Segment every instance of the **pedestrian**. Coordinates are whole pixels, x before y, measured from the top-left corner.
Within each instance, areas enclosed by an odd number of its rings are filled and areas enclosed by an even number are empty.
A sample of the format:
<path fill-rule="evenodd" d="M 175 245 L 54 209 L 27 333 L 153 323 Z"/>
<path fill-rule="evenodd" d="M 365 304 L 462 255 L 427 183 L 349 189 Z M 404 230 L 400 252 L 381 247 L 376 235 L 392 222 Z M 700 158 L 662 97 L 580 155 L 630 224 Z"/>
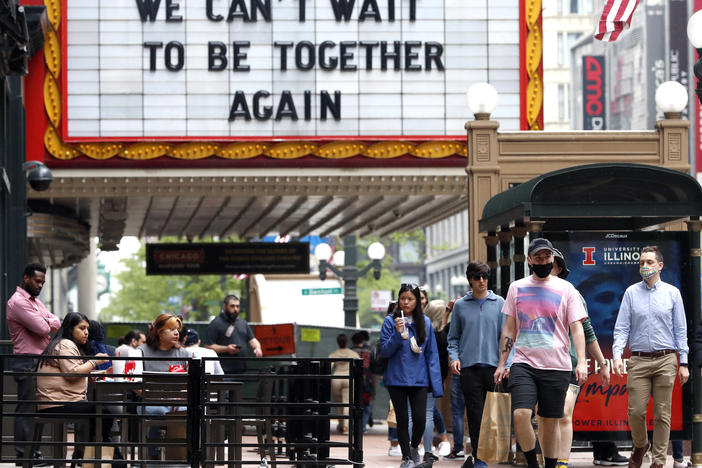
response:
<path fill-rule="evenodd" d="M 114 357 L 116 349 L 115 347 L 104 343 L 106 332 L 104 326 L 97 321 L 93 320 L 89 320 L 89 327 L 88 348 L 91 354 L 104 353 L 111 357 Z M 97 366 L 96 370 L 107 370 L 111 368 L 112 364 L 111 359 L 107 362 Z"/>
<path fill-rule="evenodd" d="M 332 363 L 332 376 L 342 376 L 345 378 L 337 379 L 332 379 L 331 384 L 332 397 L 334 401 L 348 405 L 349 401 L 349 385 L 350 365 L 348 361 L 336 361 Z M 327 357 L 334 359 L 361 359 L 358 354 L 347 347 L 348 341 L 347 335 L 343 334 L 339 334 L 336 339 L 338 348 Z M 348 415 L 348 407 L 346 406 L 339 409 L 344 418 L 338 419 L 337 431 L 342 434 L 348 434 L 348 422 L 346 418 Z"/>
<path fill-rule="evenodd" d="M 557 467 L 568 467 L 573 435 L 573 427 L 572 416 L 580 389 L 574 374 L 572 372 L 564 407 L 564 415 L 558 422 L 558 456 Z M 603 387 L 608 387 L 610 380 L 609 365 L 601 350 L 589 317 L 582 321 L 587 351 L 594 359 L 596 368 L 601 378 Z M 594 441 L 593 445 L 594 451 L 594 465 L 624 465 L 628 464 L 628 459 L 620 455 L 613 441 Z M 560 278 L 566 280 L 570 273 L 567 267 L 564 256 L 559 250 L 554 248 L 554 262 L 551 274 Z M 577 364 L 577 358 L 573 341 L 571 339 L 570 356 L 573 369 Z M 579 297 L 587 313 L 587 305 L 582 295 L 578 292 Z M 543 437 L 541 424 L 539 424 L 539 437 Z"/>
<path fill-rule="evenodd" d="M 220 375 L 224 374 L 218 355 L 211 349 L 200 347 L 201 341 L 198 333 L 195 329 L 189 328 L 183 331 L 185 338 L 183 343 L 186 350 L 193 355 L 194 358 L 205 359 L 204 364 L 206 374 Z"/>
<path fill-rule="evenodd" d="M 485 262 L 474 261 L 467 264 L 466 275 L 471 289 L 469 293 L 454 303 L 451 324 L 448 336 L 448 349 L 451 373 L 455 375 L 460 375 L 461 387 L 466 408 L 472 453 L 464 462 L 463 467 L 486 468 L 486 463 L 479 458 L 478 449 L 482 416 L 486 395 L 495 389 L 494 376 L 500 356 L 499 352 L 500 336 L 506 319 L 502 311 L 504 300 L 487 288 L 490 275 L 490 268 Z"/>
<path fill-rule="evenodd" d="M 143 368 L 144 372 L 187 372 L 187 359 L 193 355 L 179 346 L 180 331 L 182 330 L 182 320 L 177 316 L 163 312 L 150 325 L 146 338 L 146 342 L 138 347 L 144 357 Z M 162 416 L 172 411 L 183 411 L 187 408 L 160 405 L 156 406 L 146 406 L 138 408 L 140 413 Z M 165 424 L 160 428 L 154 425 L 149 426 L 148 433 L 148 439 L 159 439 L 165 432 Z M 153 460 L 158 454 L 158 447 L 148 447 L 148 454 Z M 148 358 L 169 358 L 162 360 L 152 360 Z"/>
<path fill-rule="evenodd" d="M 30 263 L 24 268 L 22 281 L 7 303 L 6 317 L 14 354 L 40 355 L 51 340 L 50 333 L 56 332 L 61 326 L 61 321 L 49 311 L 38 298 L 45 282 L 46 267 L 39 263 Z M 33 457 L 35 461 L 34 465 L 38 466 L 42 459 L 41 451 L 37 450 L 34 454 L 26 454 L 24 445 L 17 442 L 30 440 L 30 426 L 31 416 L 23 416 L 35 412 L 35 404 L 27 402 L 35 400 L 31 374 L 36 369 L 37 359 L 32 357 L 12 358 L 9 368 L 17 373 L 14 377 L 17 384 L 17 397 L 18 403 L 15 411 L 17 415 L 14 419 L 14 431 L 15 451 L 17 458 Z"/>
<path fill-rule="evenodd" d="M 497 385 L 509 376 L 514 426 L 517 440 L 523 450 L 529 468 L 538 468 L 535 445 L 536 441 L 531 421 L 533 411 L 537 405 L 544 436 L 540 440 L 546 468 L 555 468 L 558 454 L 557 428 L 559 419 L 563 417 L 565 400 L 573 368 L 569 354 L 570 343 L 568 331 L 574 343 L 577 359 L 574 376 L 580 386 L 587 380 L 587 366 L 585 358 L 585 340 L 581 321 L 588 317 L 574 285 L 551 274 L 554 260 L 554 249 L 550 241 L 544 238 L 536 238 L 530 242 L 528 249 L 528 264 L 533 274 L 511 283 L 503 308 L 503 313 L 507 316 L 504 323 L 500 345 L 500 358 L 493 380 Z M 510 369 L 506 369 L 506 364 L 513 347 L 514 359 Z"/>
<path fill-rule="evenodd" d="M 69 376 L 51 374 L 61 373 L 68 374 L 88 374 L 93 371 L 100 365 L 109 362 L 105 353 L 92 354 L 88 344 L 89 332 L 89 320 L 84 314 L 71 312 L 66 315 L 61 326 L 56 335 L 45 348 L 38 362 L 37 373 L 36 398 L 39 402 L 37 408 L 39 413 L 48 414 L 66 414 L 69 419 L 72 414 L 90 415 L 90 428 L 88 436 L 93 440 L 95 431 L 96 405 L 87 400 L 88 377 L 85 375 Z M 110 431 L 114 418 L 102 415 L 101 420 L 102 441 L 110 441 Z M 72 459 L 83 459 L 82 448 L 75 448 Z M 52 359 L 52 356 L 71 356 L 71 359 Z"/>
<path fill-rule="evenodd" d="M 642 281 L 629 286 L 624 293 L 614 329 L 613 355 L 615 375 L 624 376 L 624 365 L 622 361 L 622 354 L 627 343 L 632 353 L 627 364 L 628 415 L 633 447 L 628 466 L 632 468 L 640 468 L 649 446 L 647 435 L 646 414 L 649 397 L 653 395 L 654 426 L 651 468 L 662 468 L 666 462 L 670 430 L 670 417 L 673 388 L 677 374 L 682 386 L 689 379 L 687 333 L 685 312 L 680 291 L 674 286 L 661 280 L 660 276 L 664 265 L 662 253 L 657 246 L 646 246 L 641 249 L 639 264 Z M 680 365 L 676 356 L 676 352 L 679 356 Z"/>
<path fill-rule="evenodd" d="M 465 419 L 465 404 L 460 376 L 449 371 L 450 379 L 450 398 L 452 421 L 453 447 L 450 452 L 445 458 L 450 459 L 463 459 L 465 455 L 464 449 Z M 457 298 L 450 301 L 445 309 L 444 318 L 445 325 L 444 329 L 448 336 L 451 323 L 449 319 L 456 301 L 461 298 Z"/>
<path fill-rule="evenodd" d="M 425 432 L 423 437 L 425 452 L 425 459 L 433 461 L 438 461 L 439 455 L 444 456 L 450 454 L 450 447 L 443 418 L 437 406 L 437 400 L 430 391 L 427 396 L 427 408 Z M 447 337 L 443 325 L 443 318 L 446 307 L 446 303 L 442 300 L 432 300 L 425 306 L 424 313 L 431 321 L 437 346 L 443 389 L 443 384 L 448 374 L 448 364 Z M 440 439 L 436 454 L 432 453 L 434 433 L 435 427 Z"/>
<path fill-rule="evenodd" d="M 214 350 L 220 358 L 222 368 L 226 374 L 234 374 L 246 372 L 246 360 L 225 359 L 229 357 L 250 357 L 249 346 L 256 357 L 262 357 L 262 351 L 260 343 L 255 337 L 252 329 L 246 321 L 239 317 L 240 309 L 240 300 L 236 295 L 230 294 L 224 298 L 220 315 L 211 321 L 208 327 L 205 342 L 205 347 Z"/>
<path fill-rule="evenodd" d="M 115 350 L 115 356 L 131 356 L 134 350 L 136 350 L 139 346 L 145 342 L 146 338 L 145 334 L 140 330 L 134 329 L 129 331 L 122 339 L 123 344 L 119 345 Z"/>
<path fill-rule="evenodd" d="M 351 338 L 352 344 L 351 350 L 357 353 L 363 361 L 363 381 L 362 398 L 363 408 L 362 429 L 365 434 L 367 427 L 373 425 L 372 413 L 373 409 L 373 404 L 375 397 L 375 376 L 372 371 L 371 366 L 371 349 L 369 343 L 370 338 L 369 334 L 366 330 L 362 330 L 353 334 Z"/>
<path fill-rule="evenodd" d="M 400 468 L 411 468 L 420 463 L 419 448 L 426 422 L 426 404 L 427 394 L 430 390 L 435 397 L 441 397 L 443 393 L 437 347 L 431 322 L 422 312 L 419 287 L 415 284 L 401 284 L 398 295 L 399 310 L 385 317 L 381 330 L 381 352 L 388 360 L 387 369 L 383 377 L 394 407 L 397 423 L 398 436 L 403 458 Z M 413 429 L 410 441 L 409 426 L 408 401 L 413 413 Z"/>

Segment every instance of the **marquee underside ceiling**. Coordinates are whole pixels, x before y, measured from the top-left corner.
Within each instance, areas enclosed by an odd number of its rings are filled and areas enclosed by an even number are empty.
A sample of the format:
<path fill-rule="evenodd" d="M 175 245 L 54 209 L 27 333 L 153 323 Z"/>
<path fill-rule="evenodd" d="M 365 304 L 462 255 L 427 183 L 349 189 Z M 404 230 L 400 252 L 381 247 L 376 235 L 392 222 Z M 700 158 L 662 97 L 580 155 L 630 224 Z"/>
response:
<path fill-rule="evenodd" d="M 30 203 L 54 208 L 60 205 L 62 214 L 73 213 L 76 219 L 89 225 L 91 235 L 99 237 L 99 245 L 105 250 L 114 249 L 122 236 L 157 237 L 173 236 L 185 239 L 194 239 L 216 236 L 223 239 L 233 236 L 252 238 L 274 235 L 304 236 L 308 234 L 376 236 L 427 226 L 467 208 L 467 181 L 464 168 L 410 168 L 331 170 L 307 168 L 298 170 L 257 169 L 232 171 L 218 170 L 162 170 L 154 171 L 106 170 L 98 171 L 82 170 L 53 170 L 54 180 L 49 190 L 43 192 L 29 191 Z"/>

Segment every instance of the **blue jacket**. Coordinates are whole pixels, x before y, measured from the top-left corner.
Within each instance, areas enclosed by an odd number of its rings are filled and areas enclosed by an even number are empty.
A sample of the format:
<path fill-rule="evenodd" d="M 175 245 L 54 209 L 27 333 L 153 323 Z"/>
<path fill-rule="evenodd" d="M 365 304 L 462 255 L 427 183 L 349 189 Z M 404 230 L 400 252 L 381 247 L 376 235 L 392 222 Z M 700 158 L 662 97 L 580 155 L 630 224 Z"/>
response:
<path fill-rule="evenodd" d="M 496 367 L 498 363 L 500 354 L 499 349 L 502 329 L 506 318 L 502 311 L 504 299 L 488 290 L 487 298 L 482 304 L 469 293 L 454 303 L 448 338 L 448 349 L 450 362 L 460 360 L 461 369 L 480 364 Z M 510 354 L 507 367 L 512 363 Z"/>
<path fill-rule="evenodd" d="M 443 396 L 443 388 L 437 346 L 431 322 L 426 316 L 423 317 L 425 322 L 426 340 L 421 346 L 422 352 L 418 354 L 411 350 L 409 340 L 403 340 L 400 334 L 396 329 L 393 315 L 387 315 L 382 325 L 380 338 L 382 355 L 388 358 L 388 365 L 383 378 L 386 386 L 428 387 L 435 397 Z M 408 324 L 410 337 L 416 337 L 416 330 L 415 323 Z"/>

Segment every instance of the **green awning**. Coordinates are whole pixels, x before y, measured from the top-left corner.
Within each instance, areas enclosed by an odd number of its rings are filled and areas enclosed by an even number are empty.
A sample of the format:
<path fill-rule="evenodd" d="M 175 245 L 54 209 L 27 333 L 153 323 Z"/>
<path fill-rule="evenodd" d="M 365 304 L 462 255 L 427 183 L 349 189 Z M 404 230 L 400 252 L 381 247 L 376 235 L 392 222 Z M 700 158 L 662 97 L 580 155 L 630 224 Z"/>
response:
<path fill-rule="evenodd" d="M 483 232 L 499 230 L 499 226 L 510 225 L 520 221 L 544 221 L 544 231 L 589 230 L 636 230 L 681 218 L 693 216 L 702 216 L 702 189 L 697 181 L 686 173 L 649 165 L 625 163 L 604 163 L 577 166 L 546 173 L 492 197 L 486 204 L 479 222 L 479 230 Z"/>

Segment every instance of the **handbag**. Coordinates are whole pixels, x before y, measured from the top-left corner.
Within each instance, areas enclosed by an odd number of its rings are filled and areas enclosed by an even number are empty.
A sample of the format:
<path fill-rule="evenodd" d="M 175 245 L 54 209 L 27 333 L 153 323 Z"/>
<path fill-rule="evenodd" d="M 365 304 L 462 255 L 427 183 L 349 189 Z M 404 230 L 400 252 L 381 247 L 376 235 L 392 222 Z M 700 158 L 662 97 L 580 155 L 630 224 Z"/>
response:
<path fill-rule="evenodd" d="M 508 461 L 511 437 L 511 394 L 500 392 L 501 385 L 497 384 L 494 392 L 487 392 L 481 421 L 480 434 L 478 449 L 479 458 L 485 462 L 494 463 L 504 463 Z"/>

